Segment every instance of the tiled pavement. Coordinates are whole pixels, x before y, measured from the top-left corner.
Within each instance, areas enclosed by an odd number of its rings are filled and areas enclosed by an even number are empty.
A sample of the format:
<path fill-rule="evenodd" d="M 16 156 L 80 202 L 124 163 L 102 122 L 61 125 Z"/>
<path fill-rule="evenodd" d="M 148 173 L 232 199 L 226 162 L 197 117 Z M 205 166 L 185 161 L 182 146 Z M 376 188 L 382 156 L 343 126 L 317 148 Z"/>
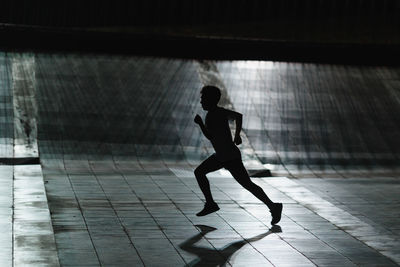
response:
<path fill-rule="evenodd" d="M 400 188 L 395 161 L 398 157 L 396 118 L 389 113 L 399 109 L 398 93 L 399 71 L 395 68 L 371 68 L 288 63 L 254 62 L 200 62 L 170 59 L 95 55 L 35 54 L 35 84 L 38 109 L 38 140 L 44 180 L 60 264 L 64 266 L 208 266 L 226 265 L 243 266 L 395 266 L 399 263 L 398 194 Z M 202 197 L 193 175 L 193 167 L 212 151 L 192 122 L 194 115 L 200 113 L 198 89 L 206 82 L 212 82 L 224 88 L 225 98 L 237 110 L 245 114 L 245 131 L 250 143 L 241 147 L 244 155 L 254 153 L 278 175 L 309 178 L 289 179 L 284 177 L 253 178 L 273 200 L 284 202 L 284 215 L 278 228 L 271 228 L 269 214 L 265 206 L 243 189 L 224 170 L 211 174 L 213 192 L 222 209 L 217 213 L 201 218 L 194 215 L 203 206 Z M 360 94 L 358 86 L 346 99 L 345 87 L 361 81 L 370 99 L 353 97 Z M 373 124 L 365 123 L 361 118 L 373 114 Z M 9 173 L 11 167 L 2 165 L 2 173 Z M 383 84 L 384 88 L 379 93 L 372 90 Z M 5 205 L 4 214 L 10 214 L 10 206 Z M 9 80 L 2 78 L 2 89 Z M 11 54 L 5 54 L 2 59 L 6 60 Z M 377 142 L 369 142 L 374 135 Z M 4 186 L 1 191 L 11 192 Z M 334 106 L 326 102 L 330 98 Z M 6 178 L 4 185 L 11 183 Z"/>
<path fill-rule="evenodd" d="M 301 179 L 293 181 L 283 177 L 254 179 L 273 199 L 284 203 L 284 215 L 279 229 L 271 229 L 269 214 L 265 206 L 242 188 L 223 172 L 213 173 L 211 180 L 216 201 L 220 204 L 221 210 L 215 214 L 200 218 L 194 215 L 202 206 L 202 197 L 193 175 L 188 168 L 160 162 L 158 166 L 140 162 L 98 161 L 68 160 L 64 162 L 49 161 L 44 164 L 46 185 L 61 264 L 67 266 L 77 266 L 84 260 L 86 264 L 110 266 L 114 265 L 129 266 L 128 264 L 152 266 L 193 266 L 198 262 L 215 266 L 225 263 L 238 266 L 397 266 L 384 254 L 398 261 L 398 227 L 392 227 L 391 222 L 399 221 L 395 211 L 399 204 L 394 195 L 391 200 L 360 203 L 353 207 L 344 193 L 339 194 L 346 199 L 339 203 L 325 201 L 317 194 L 306 191 L 313 181 L 318 181 L 322 188 L 331 182 L 324 179 L 314 179 L 310 182 Z M 380 221 L 373 221 L 373 216 L 365 215 L 360 211 L 386 205 L 387 201 L 390 208 L 395 208 L 390 215 L 380 217 Z M 369 195 L 376 198 L 384 188 L 398 186 L 393 191 L 399 191 L 399 182 L 394 180 L 388 186 L 380 184 L 381 190 L 369 189 Z M 205 225 L 217 229 L 201 236 L 201 229 L 195 225 Z M 337 185 L 333 190 L 340 193 L 345 189 Z M 348 183 L 352 184 L 352 179 L 347 179 Z"/>

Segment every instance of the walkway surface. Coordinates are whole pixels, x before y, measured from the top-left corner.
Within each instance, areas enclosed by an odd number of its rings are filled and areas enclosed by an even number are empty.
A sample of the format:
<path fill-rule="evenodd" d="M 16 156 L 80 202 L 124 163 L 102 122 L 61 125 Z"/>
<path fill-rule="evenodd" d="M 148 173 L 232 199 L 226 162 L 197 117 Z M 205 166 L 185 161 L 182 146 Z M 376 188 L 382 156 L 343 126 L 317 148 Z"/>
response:
<path fill-rule="evenodd" d="M 41 165 L 1 166 L 1 226 L 1 265 L 62 266 L 361 266 L 396 266 L 400 264 L 399 217 L 400 203 L 399 156 L 400 128 L 396 114 L 400 111 L 400 69 L 392 67 L 370 67 L 246 61 L 196 61 L 160 58 L 72 54 L 26 54 L 2 53 L 0 57 L 2 114 L 0 137 L 2 158 L 14 158 L 18 136 L 16 117 L 21 116 L 21 110 L 33 110 L 36 115 L 29 129 L 37 129 L 37 144 Z M 241 148 L 246 167 L 251 170 L 270 168 L 274 177 L 252 178 L 275 201 L 284 203 L 283 216 L 279 226 L 271 227 L 269 213 L 265 206 L 236 183 L 226 170 L 210 174 L 213 193 L 221 208 L 217 213 L 201 218 L 194 215 L 203 207 L 203 200 L 192 171 L 213 150 L 192 122 L 196 112 L 204 116 L 199 103 L 199 90 L 203 84 L 216 84 L 223 90 L 222 105 L 244 113 L 243 144 Z M 36 231 L 46 237 L 44 243 L 14 239 L 18 228 L 19 215 L 33 222 L 47 217 L 51 223 L 45 232 Z M 33 207 L 26 195 L 41 197 L 40 211 L 20 212 L 15 205 L 22 202 Z M 33 102 L 28 93 L 16 104 L 27 103 L 15 112 L 15 89 L 32 87 L 35 91 Z M 23 85 L 14 84 L 19 63 L 26 72 Z M 27 251 L 42 251 L 29 259 L 16 251 L 18 247 Z M 37 189 L 42 185 L 44 194 L 32 190 L 35 183 Z M 29 145 L 30 131 L 22 131 Z"/>
<path fill-rule="evenodd" d="M 202 196 L 190 168 L 181 165 L 134 161 L 127 162 L 117 161 L 66 160 L 49 162 L 44 165 L 46 184 L 61 265 L 67 266 L 91 265 L 150 266 L 220 266 L 224 264 L 238 266 L 395 266 L 399 261 L 398 235 L 399 203 L 398 194 L 400 187 L 398 179 L 389 178 L 371 179 L 307 179 L 293 180 L 282 177 L 252 179 L 265 190 L 272 199 L 284 203 L 284 215 L 278 229 L 271 228 L 269 213 L 265 206 L 242 188 L 225 172 L 214 173 L 211 179 L 214 196 L 221 208 L 220 212 L 201 218 L 194 215 L 203 207 Z M 216 230 L 208 232 L 210 227 Z"/>

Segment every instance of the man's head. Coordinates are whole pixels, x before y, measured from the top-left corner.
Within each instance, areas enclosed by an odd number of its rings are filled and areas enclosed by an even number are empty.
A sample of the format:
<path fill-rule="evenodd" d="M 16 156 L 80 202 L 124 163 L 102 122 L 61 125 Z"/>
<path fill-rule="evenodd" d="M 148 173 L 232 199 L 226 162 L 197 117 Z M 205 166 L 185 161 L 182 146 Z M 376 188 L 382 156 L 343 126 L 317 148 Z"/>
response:
<path fill-rule="evenodd" d="M 205 110 L 209 110 L 217 106 L 221 96 L 221 92 L 219 88 L 215 86 L 206 85 L 208 86 L 204 86 L 201 91 L 201 104 L 203 109 Z"/>

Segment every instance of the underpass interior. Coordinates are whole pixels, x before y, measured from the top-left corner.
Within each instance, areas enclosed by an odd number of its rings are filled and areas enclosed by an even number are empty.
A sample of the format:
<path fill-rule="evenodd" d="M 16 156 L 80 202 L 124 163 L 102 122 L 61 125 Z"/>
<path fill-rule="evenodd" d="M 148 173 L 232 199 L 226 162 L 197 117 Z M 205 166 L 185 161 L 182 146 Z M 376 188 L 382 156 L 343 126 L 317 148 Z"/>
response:
<path fill-rule="evenodd" d="M 0 174 L 0 266 L 258 266 L 400 266 L 400 260 L 400 181 L 400 133 L 399 2 L 395 0 L 334 1 L 300 0 L 197 1 L 193 0 L 43 1 L 14 0 L 3 3 L 0 11 Z M 262 188 L 274 202 L 284 203 L 281 221 L 272 227 L 269 209 L 234 180 L 228 170 L 222 169 L 208 174 L 214 199 L 221 209 L 204 217 L 195 216 L 204 206 L 205 200 L 194 175 L 195 168 L 215 151 L 193 120 L 197 113 L 204 119 L 206 114 L 200 104 L 200 90 L 205 85 L 215 85 L 223 92 L 219 105 L 243 114 L 240 149 L 243 162 L 253 182 Z"/>
<path fill-rule="evenodd" d="M 42 264 L 68 266 L 185 266 L 215 266 L 225 264 L 235 266 L 365 266 L 369 264 L 395 267 L 399 262 L 398 192 L 399 126 L 397 115 L 400 108 L 399 67 L 337 65 L 262 61 L 202 61 L 182 59 L 119 55 L 64 53 L 1 53 L 3 116 L 2 153 L 12 157 L 14 116 L 10 110 L 16 89 L 16 63 L 19 77 L 26 84 L 33 84 L 36 107 L 24 107 L 28 110 L 36 110 L 37 135 L 40 163 L 54 241 L 35 228 L 39 237 L 14 239 L 14 249 L 21 248 L 25 254 L 14 253 L 10 260 L 17 264 Z M 268 208 L 237 184 L 225 169 L 210 174 L 212 189 L 221 211 L 206 217 L 196 217 L 195 213 L 202 208 L 204 200 L 192 170 L 214 151 L 192 120 L 196 114 L 205 115 L 200 106 L 200 89 L 206 83 L 221 87 L 223 94 L 221 104 L 244 114 L 242 152 L 245 165 L 248 169 L 269 169 L 273 176 L 252 178 L 273 200 L 284 204 L 283 218 L 278 227 L 271 228 Z M 23 219 L 35 223 L 38 219 L 31 215 Z M 1 166 L 4 173 L 10 174 L 10 166 Z M 27 247 L 37 253 L 26 253 Z M 23 165 L 13 176 L 24 170 Z M 48 250 L 58 252 L 49 256 Z"/>

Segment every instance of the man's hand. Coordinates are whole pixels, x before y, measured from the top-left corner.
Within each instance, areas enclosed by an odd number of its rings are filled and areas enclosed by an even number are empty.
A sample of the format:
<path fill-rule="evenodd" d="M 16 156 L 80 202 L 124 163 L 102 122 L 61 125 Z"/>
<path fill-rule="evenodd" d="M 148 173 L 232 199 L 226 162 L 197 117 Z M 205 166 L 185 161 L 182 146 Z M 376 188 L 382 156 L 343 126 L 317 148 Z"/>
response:
<path fill-rule="evenodd" d="M 242 143 L 242 139 L 241 139 L 240 135 L 236 135 L 234 139 L 234 142 L 236 145 L 240 145 Z"/>
<path fill-rule="evenodd" d="M 202 118 L 197 114 L 194 119 L 194 121 L 195 123 L 200 125 L 203 124 Z"/>

